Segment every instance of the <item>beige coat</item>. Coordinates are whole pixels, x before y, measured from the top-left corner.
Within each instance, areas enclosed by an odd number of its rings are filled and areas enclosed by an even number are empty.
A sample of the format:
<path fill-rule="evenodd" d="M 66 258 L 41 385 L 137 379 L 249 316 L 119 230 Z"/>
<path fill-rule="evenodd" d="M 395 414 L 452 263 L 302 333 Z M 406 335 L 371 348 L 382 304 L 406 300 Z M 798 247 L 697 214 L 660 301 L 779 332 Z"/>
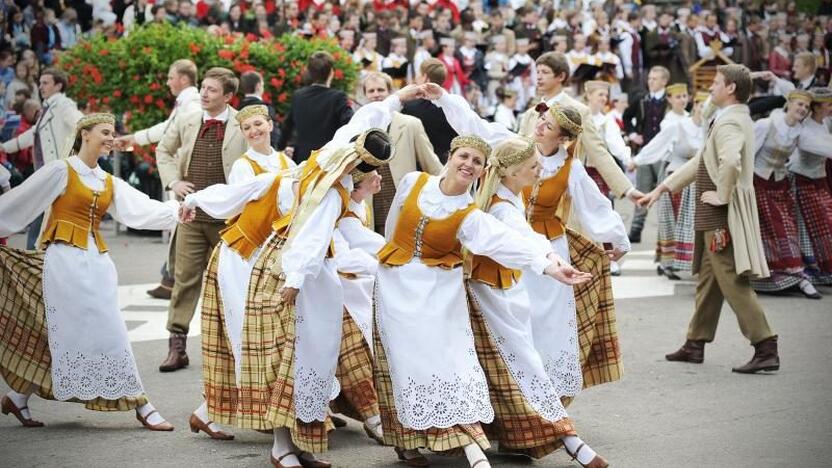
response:
<path fill-rule="evenodd" d="M 157 164 L 163 186 L 167 188 L 174 182 L 182 180 L 186 177 L 194 145 L 203 121 L 203 110 L 179 115 L 166 130 L 162 139 L 156 149 Z M 226 179 L 235 160 L 241 156 L 247 148 L 247 144 L 237 123 L 235 117 L 237 111 L 229 106 L 229 112 L 223 140 L 222 153 L 223 167 Z"/>
<path fill-rule="evenodd" d="M 43 160 L 44 165 L 56 160 L 68 157 L 75 137 L 76 125 L 83 115 L 78 109 L 74 101 L 61 92 L 52 96 L 44 102 L 45 108 L 43 115 L 37 123 L 20 135 L 2 144 L 2 150 L 6 153 L 13 153 L 34 146 L 36 132 L 40 138 Z"/>
<path fill-rule="evenodd" d="M 390 139 L 395 151 L 395 155 L 388 165 L 393 179 L 394 185 L 398 187 L 398 183 L 405 174 L 418 170 L 434 175 L 438 174 L 442 169 L 443 165 L 436 155 L 420 120 L 415 117 L 396 112 L 392 118 L 389 130 Z"/>
<path fill-rule="evenodd" d="M 754 136 L 753 125 L 747 105 L 736 105 L 727 108 L 712 125 L 703 148 L 698 154 L 666 179 L 664 183 L 672 191 L 676 192 L 695 181 L 699 163 L 703 158 L 709 176 L 716 186 L 719 199 L 728 203 L 728 226 L 733 245 L 736 274 L 754 277 L 768 277 L 769 273 L 762 244 L 753 180 L 754 172 Z M 698 273 L 703 245 L 695 245 L 693 272 Z"/>
<path fill-rule="evenodd" d="M 633 186 L 616 163 L 613 156 L 609 152 L 591 117 L 590 109 L 584 104 L 562 92 L 557 98 L 558 102 L 562 105 L 576 108 L 581 113 L 583 130 L 578 143 L 578 159 L 587 167 L 595 168 L 600 174 L 603 179 L 609 186 L 613 194 L 618 197 L 624 197 Z M 532 136 L 538 115 L 537 111 L 533 108 L 523 113 L 520 118 L 519 134 L 525 136 Z"/>

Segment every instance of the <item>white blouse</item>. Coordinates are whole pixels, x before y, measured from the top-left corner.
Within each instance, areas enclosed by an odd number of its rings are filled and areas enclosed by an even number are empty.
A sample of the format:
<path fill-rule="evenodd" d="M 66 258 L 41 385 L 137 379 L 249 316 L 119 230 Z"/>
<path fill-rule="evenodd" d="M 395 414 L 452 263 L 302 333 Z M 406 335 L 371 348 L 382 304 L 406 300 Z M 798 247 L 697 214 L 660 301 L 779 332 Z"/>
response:
<path fill-rule="evenodd" d="M 464 247 L 474 254 L 490 257 L 504 266 L 517 269 L 527 267 L 540 275 L 551 262 L 545 258 L 551 249 L 545 251 L 537 244 L 530 244 L 521 236 L 517 234 L 491 215 L 477 209 L 464 218 L 457 233 L 457 237 Z M 418 198 L 418 207 L 425 216 L 439 219 L 446 218 L 458 210 L 466 208 L 474 200 L 468 192 L 461 195 L 444 195 L 439 186 L 440 176 L 430 176 Z M 392 239 L 398 219 L 405 201 L 421 173 L 412 171 L 402 178 L 391 206 L 385 226 L 388 240 Z"/>
<path fill-rule="evenodd" d="M 0 197 L 0 237 L 7 237 L 29 225 L 35 218 L 49 208 L 55 200 L 65 192 L 68 178 L 67 161 L 78 174 L 83 184 L 93 190 L 99 191 L 104 189 L 108 174 L 98 166 L 90 168 L 75 155 L 67 159 L 51 162 L 39 169 L 23 183 Z M 114 194 L 113 199 L 107 211 L 116 221 L 131 227 L 152 230 L 168 230 L 174 228 L 178 221 L 178 202 L 172 200 L 164 203 L 152 199 L 123 180 L 117 177 L 112 177 Z"/>
<path fill-rule="evenodd" d="M 186 208 L 191 209 L 198 207 L 210 216 L 216 219 L 229 219 L 241 213 L 247 203 L 260 199 L 266 194 L 278 175 L 274 173 L 264 173 L 257 176 L 251 176 L 248 180 L 234 184 L 216 184 L 194 193 L 188 194 L 183 203 Z M 286 214 L 292 209 L 294 200 L 293 184 L 295 180 L 288 177 L 283 177 L 278 188 L 278 205 L 281 213 Z"/>
<path fill-rule="evenodd" d="M 268 155 L 260 153 L 250 148 L 243 154 L 261 166 L 266 172 L 279 172 L 282 167 L 281 160 L 286 162 L 288 169 L 296 168 L 296 163 L 281 152 L 274 150 Z M 253 178 L 255 174 L 251 164 L 245 159 L 241 157 L 234 162 L 228 177 L 228 184 L 236 184 Z"/>
<path fill-rule="evenodd" d="M 492 204 L 489 210 L 490 214 L 521 235 L 531 244 L 535 244 L 546 255 L 553 252 L 552 246 L 549 240 L 544 236 L 534 231 L 525 218 L 526 207 L 521 197 L 513 193 L 501 183 L 497 187 L 496 195 L 509 203 L 502 203 Z"/>
<path fill-rule="evenodd" d="M 374 275 L 378 267 L 377 252 L 383 247 L 386 242 L 383 236 L 365 227 L 363 223 L 366 219 L 366 213 L 365 204 L 350 200 L 350 210 L 360 218 L 346 217 L 339 220 L 335 235 L 335 258 L 339 272 L 350 273 L 358 275 Z"/>
<path fill-rule="evenodd" d="M 605 143 L 610 154 L 620 161 L 627 166 L 631 160 L 631 149 L 625 142 L 622 135 L 621 130 L 612 114 L 607 114 L 599 113 L 592 116 L 593 122 L 601 135 Z"/>

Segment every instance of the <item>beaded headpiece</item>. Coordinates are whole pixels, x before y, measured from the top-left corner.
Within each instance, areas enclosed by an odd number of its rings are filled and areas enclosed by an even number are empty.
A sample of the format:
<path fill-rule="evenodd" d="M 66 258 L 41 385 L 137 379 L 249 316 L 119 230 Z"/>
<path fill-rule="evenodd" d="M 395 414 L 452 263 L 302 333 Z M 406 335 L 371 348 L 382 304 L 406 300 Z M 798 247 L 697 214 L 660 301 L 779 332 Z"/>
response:
<path fill-rule="evenodd" d="M 92 114 L 85 115 L 76 123 L 76 134 L 82 130 L 87 129 L 99 124 L 106 123 L 114 125 L 115 123 L 115 118 L 112 114 L 108 113 L 94 113 Z"/>
<path fill-rule="evenodd" d="M 582 126 L 572 121 L 563 111 L 561 106 L 556 104 L 550 108 L 545 102 L 541 102 L 534 108 L 538 113 L 542 114 L 549 112 L 560 127 L 568 131 L 568 132 L 576 137 L 582 132 Z"/>
<path fill-rule="evenodd" d="M 710 96 L 710 93 L 702 91 L 695 93 L 694 102 L 696 103 L 703 102 L 707 100 Z"/>
<path fill-rule="evenodd" d="M 517 137 L 522 139 L 527 144 L 522 150 L 511 153 L 501 154 L 493 153 L 488 161 L 488 165 L 503 169 L 511 167 L 523 162 L 536 154 L 534 141 L 525 137 Z"/>
<path fill-rule="evenodd" d="M 267 106 L 263 105 L 251 105 L 245 107 L 238 112 L 235 116 L 235 118 L 240 125 L 246 120 L 254 116 L 260 116 L 264 117 L 268 120 L 270 118 L 269 113 Z"/>
<path fill-rule="evenodd" d="M 367 172 L 363 172 L 357 169 L 354 169 L 350 174 L 352 177 L 354 185 L 356 185 L 369 176 L 375 169 L 373 171 Z"/>
<path fill-rule="evenodd" d="M 811 103 L 813 99 L 813 95 L 810 92 L 802 90 L 794 90 L 789 93 L 787 97 L 788 101 L 799 100 L 803 100 Z"/>
<path fill-rule="evenodd" d="M 464 136 L 457 136 L 451 141 L 450 150 L 450 154 L 452 154 L 458 149 L 462 147 L 466 147 L 475 149 L 482 153 L 487 159 L 491 153 L 492 149 L 485 140 L 480 137 L 473 135 L 466 135 Z"/>
<path fill-rule="evenodd" d="M 832 89 L 827 88 L 823 87 L 816 87 L 811 89 L 812 98 L 813 102 L 825 103 L 826 102 L 832 102 Z"/>
<path fill-rule="evenodd" d="M 597 80 L 592 80 L 586 82 L 584 86 L 585 92 L 589 93 L 595 90 L 604 89 L 609 91 L 610 87 L 610 83 L 605 81 Z"/>
<path fill-rule="evenodd" d="M 688 93 L 688 88 L 687 84 L 683 83 L 677 83 L 666 86 L 665 90 L 668 95 L 672 95 L 684 93 Z"/>

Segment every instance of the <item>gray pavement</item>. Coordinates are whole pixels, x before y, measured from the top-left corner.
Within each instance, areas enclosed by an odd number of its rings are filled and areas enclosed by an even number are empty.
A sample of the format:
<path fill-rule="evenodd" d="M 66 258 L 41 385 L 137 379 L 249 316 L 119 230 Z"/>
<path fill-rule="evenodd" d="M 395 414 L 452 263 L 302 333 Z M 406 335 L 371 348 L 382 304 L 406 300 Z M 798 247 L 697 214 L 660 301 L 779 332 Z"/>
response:
<path fill-rule="evenodd" d="M 657 278 L 648 261 L 653 244 L 655 227 L 652 212 L 643 242 L 624 265 L 623 298 L 616 301 L 625 376 L 620 382 L 584 391 L 568 409 L 582 438 L 617 467 L 823 467 L 832 456 L 832 349 L 832 288 L 821 289 L 826 298 L 814 302 L 798 296 L 761 298 L 771 324 L 780 336 L 782 369 L 778 374 L 750 376 L 731 374 L 730 367 L 744 363 L 753 352 L 740 333 L 733 314 L 726 305 L 716 341 L 707 347 L 703 365 L 668 363 L 662 357 L 682 344 L 693 303 L 693 282 L 683 281 L 673 285 L 672 295 L 656 295 L 657 284 L 665 288 L 668 282 Z M 163 339 L 133 343 L 145 387 L 158 410 L 176 426 L 174 433 L 153 433 L 142 429 L 131 413 L 101 413 L 86 411 L 79 405 L 45 401 L 33 396 L 29 406 L 48 427 L 24 430 L 11 416 L 0 416 L 0 467 L 166 467 L 181 466 L 248 467 L 267 466 L 271 437 L 239 429 L 235 442 L 216 442 L 187 430 L 187 416 L 200 402 L 200 365 L 199 338 L 189 339 L 191 368 L 171 374 L 160 374 L 156 368 L 167 350 Z M 119 271 L 121 284 L 155 283 L 167 248 L 156 239 L 109 235 L 111 251 Z M 372 444 L 356 422 L 331 434 L 331 449 L 326 457 L 339 467 L 399 467 L 392 449 Z M 491 454 L 492 466 L 578 467 L 561 452 L 534 463 Z M 465 460 L 430 456 L 433 466 L 465 467 Z M 164 316 L 164 301 L 148 309 Z M 21 238 L 12 238 L 12 245 L 20 245 Z M 621 212 L 628 218 L 629 207 L 624 206 Z M 0 382 L 1 393 L 8 389 Z"/>

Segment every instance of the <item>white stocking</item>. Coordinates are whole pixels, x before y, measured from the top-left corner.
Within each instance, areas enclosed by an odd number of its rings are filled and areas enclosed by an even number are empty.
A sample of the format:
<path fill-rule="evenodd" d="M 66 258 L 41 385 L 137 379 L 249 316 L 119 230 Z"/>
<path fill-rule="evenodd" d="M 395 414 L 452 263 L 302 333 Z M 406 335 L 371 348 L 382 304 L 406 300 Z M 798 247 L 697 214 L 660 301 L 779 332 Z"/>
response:
<path fill-rule="evenodd" d="M 275 460 L 279 460 L 283 456 L 288 453 L 295 451 L 295 447 L 290 438 L 288 428 L 282 427 L 273 429 L 274 435 L 274 442 L 271 453 Z M 301 465 L 296 455 L 291 454 L 279 461 L 283 465 Z"/>
<path fill-rule="evenodd" d="M 580 448 L 580 450 L 577 454 L 577 461 L 583 465 L 590 464 L 597 454 L 592 448 L 578 437 L 576 436 L 564 436 L 562 440 L 567 450 L 574 455 Z"/>
<path fill-rule="evenodd" d="M 29 394 L 20 393 L 13 391 L 7 393 L 8 397 L 17 408 L 21 409 L 21 415 L 26 419 L 31 419 L 31 415 L 28 408 L 28 401 L 32 393 L 32 392 L 27 393 Z"/>
<path fill-rule="evenodd" d="M 381 424 L 381 420 L 379 415 L 373 415 L 365 420 L 365 425 L 379 437 L 382 438 L 383 436 L 383 429 Z"/>
<path fill-rule="evenodd" d="M 475 462 L 482 460 L 486 461 L 483 463 L 479 463 L 476 468 L 492 468 L 486 457 L 484 453 L 478 444 L 473 443 L 464 447 L 464 449 L 469 465 L 473 466 Z"/>
<path fill-rule="evenodd" d="M 154 426 L 165 422 L 165 419 L 160 415 L 158 411 L 154 412 L 156 408 L 149 402 L 136 408 L 137 413 L 143 418 L 145 419 L 147 423 Z"/>
<path fill-rule="evenodd" d="M 224 432 L 223 428 L 215 423 L 210 421 L 207 408 L 207 402 L 203 402 L 194 412 L 194 414 L 199 420 L 208 425 L 209 429 L 214 432 Z"/>

